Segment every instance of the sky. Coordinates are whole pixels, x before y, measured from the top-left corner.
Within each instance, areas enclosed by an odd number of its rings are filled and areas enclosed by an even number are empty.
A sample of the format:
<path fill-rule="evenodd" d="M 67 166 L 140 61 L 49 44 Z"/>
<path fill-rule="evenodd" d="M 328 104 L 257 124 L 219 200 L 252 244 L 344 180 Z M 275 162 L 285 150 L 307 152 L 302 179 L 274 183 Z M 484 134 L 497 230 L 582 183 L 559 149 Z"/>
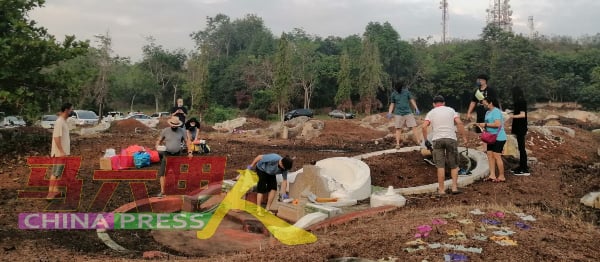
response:
<path fill-rule="evenodd" d="M 361 35 L 369 22 L 389 22 L 404 40 L 430 37 L 439 42 L 442 30 L 440 0 L 46 0 L 45 6 L 30 11 L 29 17 L 45 28 L 60 41 L 67 35 L 74 35 L 81 40 L 91 39 L 92 45 L 97 46 L 94 35 L 109 33 L 112 38 L 114 55 L 129 57 L 134 61 L 139 61 L 147 36 L 155 37 L 156 43 L 170 50 L 181 48 L 191 51 L 196 47 L 189 34 L 205 29 L 207 18 L 222 13 L 230 17 L 232 21 L 248 14 L 255 14 L 263 19 L 267 28 L 276 36 L 296 28 L 303 28 L 307 33 L 323 37 L 332 36 L 344 37 L 354 34 Z M 511 0 L 513 32 L 528 34 L 528 17 L 533 15 L 535 30 L 544 35 L 564 35 L 576 37 L 584 35 L 594 35 L 600 32 L 600 0 Z M 449 37 L 455 39 L 477 39 L 485 24 L 490 0 L 449 0 Z"/>

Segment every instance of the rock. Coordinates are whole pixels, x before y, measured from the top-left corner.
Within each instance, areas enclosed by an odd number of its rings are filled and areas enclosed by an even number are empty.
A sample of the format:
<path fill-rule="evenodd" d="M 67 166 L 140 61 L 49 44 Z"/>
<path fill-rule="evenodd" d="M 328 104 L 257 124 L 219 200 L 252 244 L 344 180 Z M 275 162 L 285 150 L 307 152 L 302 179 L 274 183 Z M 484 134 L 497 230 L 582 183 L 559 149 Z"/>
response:
<path fill-rule="evenodd" d="M 600 129 L 595 129 L 591 131 L 593 134 L 600 134 Z M 1 135 L 0 138 L 1 140 Z"/>
<path fill-rule="evenodd" d="M 569 118 L 573 118 L 583 122 L 598 123 L 600 123 L 600 118 L 598 114 L 590 112 L 578 110 L 572 110 L 562 115 L 565 117 Z"/>
<path fill-rule="evenodd" d="M 559 116 L 557 115 L 550 114 L 552 115 L 548 115 L 543 119 L 546 120 L 558 120 L 559 118 Z"/>
<path fill-rule="evenodd" d="M 575 135 L 575 131 L 572 129 L 566 127 L 560 126 L 546 126 L 547 129 L 551 131 L 558 131 L 562 133 L 562 134 L 566 134 L 571 137 L 574 137 Z"/>
<path fill-rule="evenodd" d="M 229 120 L 219 123 L 214 124 L 213 127 L 216 130 L 227 130 L 230 132 L 234 131 L 233 130 L 242 126 L 246 123 L 247 119 L 245 117 L 242 117 L 230 120 Z"/>
<path fill-rule="evenodd" d="M 507 138 L 506 144 L 505 144 L 503 152 L 503 155 L 512 156 L 516 158 L 520 158 L 519 157 L 518 145 L 516 137 L 513 135 L 508 135 Z"/>
<path fill-rule="evenodd" d="M 591 207 L 600 209 L 600 192 L 590 192 L 581 198 L 580 202 L 585 205 Z"/>
<path fill-rule="evenodd" d="M 162 259 L 167 257 L 167 254 L 159 251 L 147 251 L 143 252 L 143 258 L 146 259 Z"/>
<path fill-rule="evenodd" d="M 549 119 L 551 120 L 548 120 L 544 126 L 561 126 L 560 122 L 558 120 L 554 119 Z"/>
<path fill-rule="evenodd" d="M 298 117 L 291 119 L 287 121 L 285 121 L 285 125 L 289 127 L 293 127 L 304 124 L 306 122 L 310 120 L 310 118 L 306 116 L 301 116 L 299 117 Z"/>
<path fill-rule="evenodd" d="M 305 122 L 300 135 L 303 139 L 310 140 L 319 136 L 324 126 L 323 122 L 319 120 L 313 120 Z"/>

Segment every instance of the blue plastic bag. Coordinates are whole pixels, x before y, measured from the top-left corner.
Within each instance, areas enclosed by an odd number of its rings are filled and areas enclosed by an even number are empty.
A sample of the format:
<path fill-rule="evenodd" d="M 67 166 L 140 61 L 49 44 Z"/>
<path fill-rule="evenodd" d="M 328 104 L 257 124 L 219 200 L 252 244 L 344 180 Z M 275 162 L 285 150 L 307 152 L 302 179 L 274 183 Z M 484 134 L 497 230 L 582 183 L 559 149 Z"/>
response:
<path fill-rule="evenodd" d="M 133 155 L 134 164 L 136 168 L 140 168 L 148 166 L 150 166 L 151 160 L 150 162 L 151 157 L 149 153 L 145 151 L 138 151 L 140 152 L 135 152 Z"/>

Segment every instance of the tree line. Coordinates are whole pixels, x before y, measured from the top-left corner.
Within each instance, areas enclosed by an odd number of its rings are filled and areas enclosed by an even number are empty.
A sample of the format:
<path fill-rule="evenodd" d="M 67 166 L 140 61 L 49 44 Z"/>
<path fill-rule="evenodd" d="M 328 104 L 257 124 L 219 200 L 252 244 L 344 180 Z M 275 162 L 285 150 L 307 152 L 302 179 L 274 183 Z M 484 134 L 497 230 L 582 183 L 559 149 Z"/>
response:
<path fill-rule="evenodd" d="M 415 95 L 420 106 L 426 109 L 431 103 L 431 97 L 437 94 L 445 95 L 448 105 L 464 112 L 473 91 L 476 76 L 483 73 L 490 76 L 489 84 L 498 89 L 503 105 L 510 107 L 510 89 L 517 84 L 523 88 L 530 103 L 548 101 L 575 101 L 592 110 L 600 109 L 600 34 L 575 38 L 564 36 L 538 36 L 532 39 L 489 25 L 483 28 L 479 38 L 471 40 L 454 40 L 445 44 L 432 42 L 430 37 L 404 41 L 390 23 L 369 22 L 362 35 L 320 37 L 297 28 L 276 37 L 257 15 L 248 15 L 234 20 L 223 14 L 206 18 L 206 28 L 189 34 L 196 46 L 193 51 L 165 49 L 150 35 L 142 48 L 143 58 L 138 62 L 113 54 L 111 34 L 96 35 L 93 40 L 79 40 L 67 35 L 63 41 L 58 41 L 43 28 L 27 17 L 27 11 L 42 7 L 44 0 L 6 0 L 1 3 L 0 32 L 0 111 L 24 115 L 32 119 L 43 113 L 54 112 L 63 101 L 72 101 L 76 108 L 93 110 L 100 114 L 112 109 L 152 107 L 158 112 L 170 108 L 178 97 L 183 97 L 194 114 L 211 112 L 217 114 L 223 110 L 234 109 L 242 110 L 248 115 L 263 118 L 276 113 L 281 120 L 285 111 L 294 108 L 335 108 L 368 114 L 385 110 L 392 88 L 397 85 L 408 86 Z"/>

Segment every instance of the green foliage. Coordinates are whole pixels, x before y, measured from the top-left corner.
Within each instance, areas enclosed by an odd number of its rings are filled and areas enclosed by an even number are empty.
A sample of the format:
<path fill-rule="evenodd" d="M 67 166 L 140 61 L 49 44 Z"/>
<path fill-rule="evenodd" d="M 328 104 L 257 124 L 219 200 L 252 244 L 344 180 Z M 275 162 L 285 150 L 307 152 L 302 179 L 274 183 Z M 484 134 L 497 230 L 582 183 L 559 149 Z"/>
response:
<path fill-rule="evenodd" d="M 279 40 L 279 44 L 275 59 L 274 86 L 273 90 L 274 98 L 274 103 L 277 108 L 278 115 L 280 116 L 281 121 L 283 121 L 285 111 L 289 108 L 291 91 L 292 75 L 292 69 L 289 43 L 284 32 Z"/>
<path fill-rule="evenodd" d="M 591 84 L 583 88 L 579 92 L 579 97 L 578 102 L 586 108 L 594 110 L 600 110 L 600 66 L 597 66 L 592 69 L 590 76 L 591 80 Z"/>
<path fill-rule="evenodd" d="M 9 113 L 21 113 L 42 110 L 33 108 L 32 105 L 47 105 L 52 99 L 56 101 L 55 93 L 61 90 L 49 84 L 41 74 L 41 70 L 45 67 L 84 53 L 88 46 L 88 42 L 79 42 L 72 36 L 67 36 L 62 43 L 57 42 L 53 36 L 48 34 L 46 28 L 38 27 L 34 21 L 28 19 L 27 13 L 35 8 L 39 8 L 44 4 L 44 0 L 5 0 L 0 2 L 0 62 L 0 90 L 4 91 L 0 96 L 0 110 Z M 26 96 L 35 91 L 35 96 Z M 27 99 L 27 103 L 23 103 L 23 99 Z"/>
<path fill-rule="evenodd" d="M 238 112 L 234 109 L 221 106 L 217 104 L 212 104 L 203 114 L 203 116 L 202 121 L 211 124 L 221 122 L 235 118 Z"/>
<path fill-rule="evenodd" d="M 345 109 L 352 109 L 352 105 L 351 96 L 353 88 L 351 76 L 351 64 L 348 53 L 345 50 L 340 57 L 340 65 L 341 67 L 338 76 L 338 90 L 334 100 L 335 104 L 338 108 Z"/>
<path fill-rule="evenodd" d="M 266 120 L 270 113 L 269 109 L 273 103 L 274 99 L 274 95 L 272 90 L 256 90 L 252 95 L 252 100 L 248 109 L 248 115 L 254 116 L 263 120 Z"/>
<path fill-rule="evenodd" d="M 377 90 L 384 90 L 383 81 L 387 76 L 383 70 L 378 47 L 367 37 L 363 40 L 363 52 L 360 59 L 359 87 L 358 92 L 360 96 L 361 103 L 364 108 L 365 113 L 370 114 L 372 109 L 381 107 L 382 103 L 376 99 Z"/>

